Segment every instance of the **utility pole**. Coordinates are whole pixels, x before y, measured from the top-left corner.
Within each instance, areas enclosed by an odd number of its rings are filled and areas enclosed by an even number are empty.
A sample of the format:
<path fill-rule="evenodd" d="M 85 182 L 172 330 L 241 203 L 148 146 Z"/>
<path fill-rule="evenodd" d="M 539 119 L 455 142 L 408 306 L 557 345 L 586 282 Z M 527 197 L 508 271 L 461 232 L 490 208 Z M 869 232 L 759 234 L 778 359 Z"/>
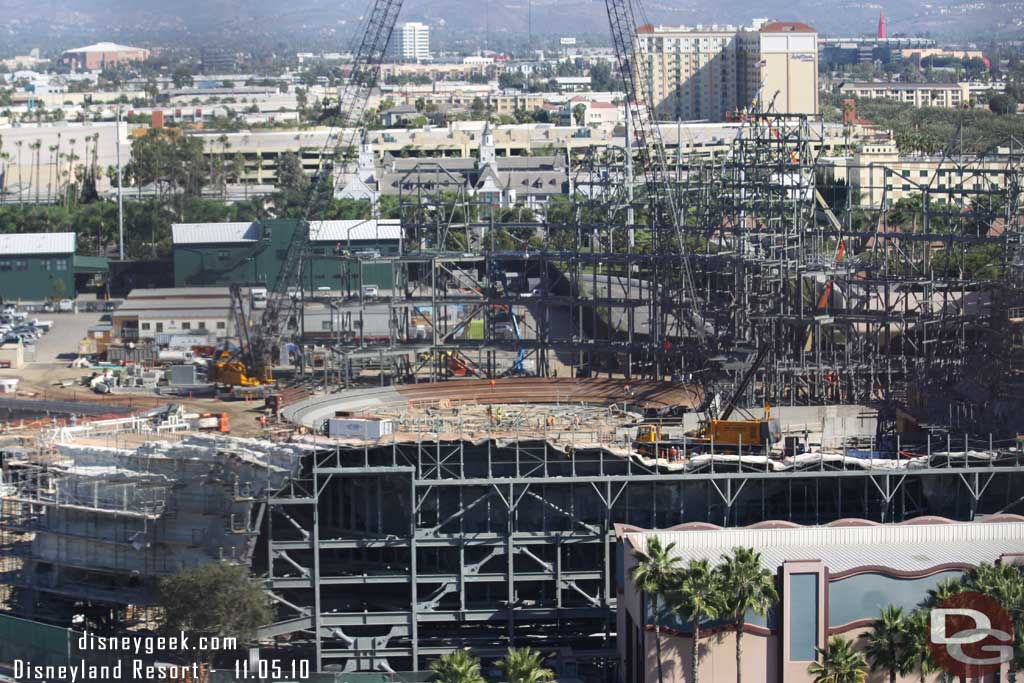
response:
<path fill-rule="evenodd" d="M 121 157 L 120 153 L 121 145 L 121 116 L 122 110 L 120 105 L 118 105 L 117 112 L 116 135 L 116 152 L 118 203 L 119 250 L 119 258 L 122 262 L 125 258 L 124 249 L 124 231 L 123 208 L 122 173 Z"/>
<path fill-rule="evenodd" d="M 532 0 L 528 0 L 528 43 L 527 47 L 528 53 L 528 58 L 532 56 L 532 49 L 533 45 L 532 38 Z"/>

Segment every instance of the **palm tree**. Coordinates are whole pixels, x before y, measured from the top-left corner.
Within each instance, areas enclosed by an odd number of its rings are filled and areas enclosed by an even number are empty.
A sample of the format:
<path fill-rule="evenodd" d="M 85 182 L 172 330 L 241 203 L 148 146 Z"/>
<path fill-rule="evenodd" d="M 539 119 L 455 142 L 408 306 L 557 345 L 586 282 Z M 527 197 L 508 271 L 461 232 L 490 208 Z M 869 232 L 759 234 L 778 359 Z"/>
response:
<path fill-rule="evenodd" d="M 21 140 L 17 140 L 14 145 L 17 147 L 18 165 L 18 174 L 19 196 L 19 205 L 23 204 L 24 199 L 23 196 L 23 188 L 22 184 L 23 180 L 22 175 L 22 147 L 25 141 Z"/>
<path fill-rule="evenodd" d="M 966 586 L 973 590 L 991 597 L 998 601 L 1013 616 L 1017 616 L 1024 608 L 1024 575 L 1018 565 L 1007 563 L 994 564 L 982 563 L 970 571 L 965 578 Z"/>
<path fill-rule="evenodd" d="M 851 642 L 838 637 L 833 637 L 829 640 L 826 649 L 816 648 L 820 660 L 813 662 L 808 666 L 808 672 L 813 676 L 814 683 L 865 683 L 867 676 L 867 664 L 862 654 L 853 649 Z"/>
<path fill-rule="evenodd" d="M 54 162 L 55 155 L 58 154 L 59 146 L 51 145 L 47 147 L 50 154 L 50 162 L 48 165 L 48 173 L 49 171 L 47 194 L 47 203 L 50 203 L 52 194 L 55 175 L 54 171 L 57 166 Z"/>
<path fill-rule="evenodd" d="M 930 643 L 930 613 L 928 609 L 922 608 L 915 610 L 905 617 L 904 629 L 905 635 L 906 666 L 905 673 L 916 671 L 919 679 L 919 683 L 925 683 L 926 676 L 935 671 L 935 666 L 931 659 L 929 643 Z"/>
<path fill-rule="evenodd" d="M 438 683 L 486 683 L 481 673 L 479 658 L 474 657 L 464 650 L 459 650 L 442 656 L 437 660 L 431 663 L 430 668 L 436 675 Z"/>
<path fill-rule="evenodd" d="M 42 145 L 42 141 L 38 139 L 29 145 L 30 151 L 34 152 L 35 180 L 35 201 L 38 205 L 40 198 L 40 166 L 41 160 L 40 153 L 40 149 Z"/>
<path fill-rule="evenodd" d="M 507 683 L 550 683 L 555 680 L 556 676 L 552 670 L 543 665 L 543 656 L 529 647 L 520 649 L 510 648 L 505 659 L 497 664 L 503 674 Z"/>
<path fill-rule="evenodd" d="M 951 577 L 940 581 L 933 589 L 928 589 L 926 597 L 922 605 L 926 608 L 930 608 L 950 598 L 963 592 L 967 588 L 961 579 Z M 949 680 L 949 675 L 943 671 L 940 679 L 944 681 Z"/>
<path fill-rule="evenodd" d="M 731 556 L 723 555 L 724 562 L 719 568 L 722 582 L 721 586 L 724 599 L 723 614 L 730 615 L 736 624 L 736 683 L 742 683 L 742 637 L 748 612 L 764 617 L 772 606 L 779 601 L 772 573 L 763 567 L 760 554 L 750 548 L 735 548 Z"/>
<path fill-rule="evenodd" d="M 699 644 L 700 636 L 700 622 L 716 618 L 723 612 L 723 595 L 721 573 L 713 568 L 707 560 L 691 560 L 689 564 L 679 575 L 669 594 L 670 609 L 681 618 L 688 621 L 692 629 L 691 663 L 692 667 L 691 683 L 698 683 L 700 658 Z"/>
<path fill-rule="evenodd" d="M 1009 664 L 1013 676 L 1010 680 L 1015 680 L 1017 672 L 1024 668 L 1024 602 L 1024 576 L 1019 565 L 1008 563 L 991 564 L 982 563 L 970 571 L 965 578 L 965 583 L 970 589 L 991 597 L 1001 604 L 1010 616 L 1015 629 L 1014 646 L 1014 657 Z"/>
<path fill-rule="evenodd" d="M 887 671 L 890 683 L 895 683 L 898 673 L 906 673 L 913 669 L 914 662 L 908 659 L 906 616 L 898 605 L 883 608 L 870 633 L 864 635 L 867 644 L 865 652 L 870 663 L 871 671 Z"/>
<path fill-rule="evenodd" d="M 647 542 L 645 551 L 635 550 L 634 555 L 637 563 L 632 570 L 631 577 L 638 591 L 647 595 L 650 606 L 650 612 L 654 627 L 659 683 L 663 682 L 663 675 L 660 632 L 660 615 L 658 607 L 659 596 L 663 596 L 678 575 L 680 559 L 672 554 L 675 544 L 671 543 L 663 547 L 658 536 L 651 536 Z"/>

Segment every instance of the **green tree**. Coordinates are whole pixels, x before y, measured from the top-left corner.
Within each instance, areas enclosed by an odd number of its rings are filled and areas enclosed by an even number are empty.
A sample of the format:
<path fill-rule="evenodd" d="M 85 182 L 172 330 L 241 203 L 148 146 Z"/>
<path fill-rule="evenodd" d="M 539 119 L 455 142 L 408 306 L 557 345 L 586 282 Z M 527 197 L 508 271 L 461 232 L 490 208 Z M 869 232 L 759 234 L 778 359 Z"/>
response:
<path fill-rule="evenodd" d="M 760 554 L 750 548 L 735 548 L 731 555 L 723 556 L 723 564 L 718 568 L 721 578 L 721 587 L 723 598 L 723 615 L 729 615 L 736 624 L 735 650 L 737 683 L 742 682 L 742 640 L 747 614 L 752 613 L 763 617 L 778 600 L 774 577 L 771 572 L 763 567 Z"/>
<path fill-rule="evenodd" d="M 907 660 L 905 673 L 917 672 L 919 683 L 925 683 L 927 676 L 935 671 L 936 667 L 931 659 L 929 643 L 930 643 L 930 615 L 928 609 L 916 609 L 905 618 L 905 644 Z"/>
<path fill-rule="evenodd" d="M 529 647 L 523 648 L 510 648 L 505 659 L 498 663 L 498 668 L 503 672 L 505 683 L 550 683 L 555 680 L 556 676 L 553 670 L 543 665 L 543 656 Z"/>
<path fill-rule="evenodd" d="M 585 125 L 586 113 L 587 109 L 586 104 L 580 103 L 574 106 L 572 111 L 573 117 L 578 127 L 582 127 Z"/>
<path fill-rule="evenodd" d="M 934 588 L 928 589 L 926 598 L 923 604 L 927 607 L 933 607 L 942 602 L 950 598 L 963 592 L 966 588 L 962 581 L 956 578 L 946 578 L 938 583 Z"/>
<path fill-rule="evenodd" d="M 482 118 L 486 110 L 486 104 L 482 98 L 478 97 L 474 97 L 470 109 L 472 115 L 474 119 L 478 119 Z"/>
<path fill-rule="evenodd" d="M 182 65 L 175 69 L 172 75 L 172 81 L 175 87 L 178 88 L 192 87 L 194 84 L 194 80 L 191 69 L 187 65 Z"/>
<path fill-rule="evenodd" d="M 812 663 L 808 666 L 808 671 L 814 678 L 814 683 L 865 683 L 867 676 L 867 664 L 862 654 L 854 650 L 852 644 L 848 641 L 837 636 L 829 639 L 826 649 L 816 648 L 819 660 Z"/>
<path fill-rule="evenodd" d="M 990 111 L 997 115 L 1003 116 L 1016 114 L 1017 108 L 1017 102 L 1008 95 L 1000 93 L 990 96 L 988 104 Z"/>
<path fill-rule="evenodd" d="M 277 187 L 287 191 L 304 192 L 308 187 L 310 181 L 303 170 L 300 157 L 294 153 L 289 152 L 280 155 L 278 159 L 277 170 Z"/>
<path fill-rule="evenodd" d="M 430 668 L 437 676 L 437 683 L 486 683 L 481 673 L 480 662 L 478 658 L 474 657 L 464 650 L 458 650 L 449 654 L 441 656 L 438 660 L 431 663 Z"/>
<path fill-rule="evenodd" d="M 663 681 L 663 672 L 660 631 L 660 611 L 658 605 L 659 598 L 665 595 L 670 586 L 674 584 L 680 569 L 680 559 L 673 555 L 674 543 L 663 546 L 658 536 L 651 536 L 648 541 L 645 551 L 635 550 L 634 554 L 637 564 L 632 568 L 631 577 L 636 589 L 646 596 L 650 606 L 650 615 L 654 626 L 659 682 Z"/>
<path fill-rule="evenodd" d="M 698 683 L 699 679 L 701 622 L 717 618 L 723 613 L 724 603 L 724 594 L 720 572 L 713 569 L 707 560 L 691 560 L 687 567 L 679 573 L 676 581 L 672 584 L 668 597 L 671 611 L 690 624 L 692 631 L 691 660 L 692 671 L 691 683 Z"/>
<path fill-rule="evenodd" d="M 884 671 L 888 673 L 890 683 L 895 683 L 898 674 L 907 673 L 913 669 L 914 662 L 908 655 L 908 639 L 906 617 L 901 607 L 896 606 L 884 607 L 873 624 L 871 631 L 863 636 L 866 641 L 865 653 L 870 664 L 871 671 Z"/>
<path fill-rule="evenodd" d="M 159 87 L 155 79 L 151 77 L 152 78 L 147 79 L 146 83 L 143 89 L 147 96 L 149 104 L 151 105 L 155 103 L 159 95 Z"/>
<path fill-rule="evenodd" d="M 982 563 L 968 572 L 964 580 L 965 587 L 991 597 L 1000 603 L 1010 616 L 1015 630 L 1013 645 L 1014 649 L 1014 659 L 1010 662 L 1011 670 L 1017 672 L 1024 668 L 1024 576 L 1019 565 L 1012 563 Z"/>
<path fill-rule="evenodd" d="M 159 585 L 159 603 L 163 610 L 161 625 L 167 631 L 183 631 L 201 636 L 232 637 L 244 642 L 255 638 L 258 627 L 270 623 L 273 616 L 270 601 L 260 582 L 251 577 L 246 567 L 222 562 L 215 562 L 194 568 L 182 570 L 172 576 L 161 579 Z M 205 653 L 207 659 L 214 653 Z"/>

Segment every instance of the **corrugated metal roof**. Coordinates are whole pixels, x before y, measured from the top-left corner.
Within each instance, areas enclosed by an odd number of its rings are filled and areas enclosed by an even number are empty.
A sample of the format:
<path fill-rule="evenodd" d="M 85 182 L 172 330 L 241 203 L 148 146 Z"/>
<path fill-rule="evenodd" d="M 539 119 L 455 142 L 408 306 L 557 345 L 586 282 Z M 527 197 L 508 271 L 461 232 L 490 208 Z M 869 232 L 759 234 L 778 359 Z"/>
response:
<path fill-rule="evenodd" d="M 72 232 L 62 232 L 60 233 L 41 233 L 7 234 L 0 235 L 0 255 L 4 256 L 46 254 L 74 254 L 76 247 L 76 234 Z"/>
<path fill-rule="evenodd" d="M 174 245 L 195 244 L 213 244 L 251 242 L 259 241 L 260 235 L 260 224 L 253 222 L 225 222 L 221 223 L 181 223 L 172 225 L 172 237 Z"/>
<path fill-rule="evenodd" d="M 626 532 L 626 536 L 634 548 L 645 550 L 649 537 L 656 536 L 665 544 L 675 543 L 672 553 L 686 563 L 695 559 L 705 559 L 717 565 L 723 555 L 738 547 L 749 547 L 761 553 L 763 567 L 773 571 L 787 561 L 820 560 L 833 574 L 858 567 L 876 565 L 903 571 L 919 571 L 945 564 L 976 564 L 980 561 L 994 561 L 1004 554 L 1024 554 L 1024 522 L 951 523 L 910 524 L 844 527 L 829 526 L 761 529 L 744 528 L 730 529 Z"/>
<path fill-rule="evenodd" d="M 401 239 L 402 233 L 400 221 L 395 219 L 371 220 L 344 220 L 310 221 L 310 241 L 397 241 Z"/>

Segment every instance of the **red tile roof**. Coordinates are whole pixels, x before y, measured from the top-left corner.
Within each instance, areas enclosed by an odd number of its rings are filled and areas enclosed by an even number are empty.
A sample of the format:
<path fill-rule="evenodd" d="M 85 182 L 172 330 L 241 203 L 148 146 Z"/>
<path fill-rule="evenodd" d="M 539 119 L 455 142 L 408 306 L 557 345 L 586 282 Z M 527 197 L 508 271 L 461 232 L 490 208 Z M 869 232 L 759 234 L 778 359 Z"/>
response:
<path fill-rule="evenodd" d="M 775 21 L 764 24 L 759 30 L 764 33 L 778 33 L 782 32 L 801 33 L 817 33 L 816 29 L 802 22 L 790 22 Z"/>

